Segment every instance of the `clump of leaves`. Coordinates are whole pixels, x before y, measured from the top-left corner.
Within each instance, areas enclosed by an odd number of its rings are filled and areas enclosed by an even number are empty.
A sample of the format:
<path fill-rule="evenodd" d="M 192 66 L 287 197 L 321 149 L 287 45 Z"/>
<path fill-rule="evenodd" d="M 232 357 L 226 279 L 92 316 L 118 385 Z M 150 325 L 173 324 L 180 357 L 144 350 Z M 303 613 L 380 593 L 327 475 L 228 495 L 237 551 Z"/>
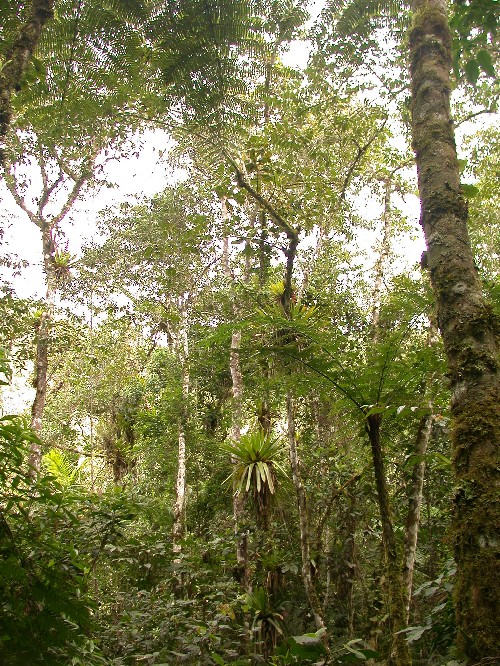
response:
<path fill-rule="evenodd" d="M 259 587 L 252 592 L 243 596 L 243 609 L 253 614 L 252 629 L 254 636 L 256 645 L 265 657 L 276 647 L 278 636 L 282 636 L 283 609 L 280 603 L 273 603 L 273 598 L 263 587 Z"/>
<path fill-rule="evenodd" d="M 234 465 L 233 471 L 229 478 L 233 479 L 236 494 L 251 491 L 253 496 L 258 518 L 266 525 L 269 515 L 271 496 L 275 493 L 276 477 L 276 470 L 286 477 L 286 472 L 281 461 L 284 446 L 278 439 L 274 439 L 260 429 L 243 435 L 240 440 L 222 444 L 221 449 L 230 454 Z"/>
<path fill-rule="evenodd" d="M 88 594 L 86 576 L 89 560 L 75 548 L 73 537 L 78 520 L 74 501 L 63 490 L 54 477 L 41 475 L 35 482 L 30 478 L 27 462 L 30 443 L 39 441 L 20 417 L 4 416 L 0 420 L 0 662 L 8 666 L 31 664 L 57 665 L 63 663 L 95 665 L 104 663 L 89 635 L 92 624 L 91 600 Z"/>
<path fill-rule="evenodd" d="M 76 260 L 76 256 L 72 255 L 68 251 L 56 249 L 52 257 L 52 262 L 57 280 L 62 282 L 69 279 L 71 269 L 75 264 Z"/>
<path fill-rule="evenodd" d="M 418 642 L 422 650 L 429 650 L 429 653 L 446 655 L 452 645 L 456 635 L 456 628 L 455 611 L 452 596 L 456 567 L 452 559 L 445 563 L 444 569 L 436 579 L 424 582 L 414 593 L 413 597 L 419 597 L 433 604 L 422 625 L 411 626 L 401 632 L 409 644 Z"/>
<path fill-rule="evenodd" d="M 244 485 L 246 493 L 253 485 L 259 493 L 267 485 L 271 494 L 275 493 L 275 468 L 286 477 L 286 473 L 280 461 L 280 457 L 285 447 L 277 439 L 273 439 L 260 430 L 243 435 L 238 442 L 224 443 L 220 447 L 234 458 L 235 468 L 232 475 L 235 481 L 236 492 L 242 492 Z"/>
<path fill-rule="evenodd" d="M 48 472 L 57 482 L 63 488 L 68 487 L 76 483 L 83 466 L 85 465 L 85 461 L 75 464 L 71 461 L 65 452 L 55 449 L 51 449 L 47 454 L 43 456 L 43 463 Z"/>

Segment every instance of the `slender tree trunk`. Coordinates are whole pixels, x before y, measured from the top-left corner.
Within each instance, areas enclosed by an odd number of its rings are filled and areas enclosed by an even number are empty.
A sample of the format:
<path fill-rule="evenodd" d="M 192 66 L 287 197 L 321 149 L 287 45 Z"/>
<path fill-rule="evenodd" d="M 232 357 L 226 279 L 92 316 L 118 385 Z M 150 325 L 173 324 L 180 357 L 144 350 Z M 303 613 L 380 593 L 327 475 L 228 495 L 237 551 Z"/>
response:
<path fill-rule="evenodd" d="M 177 350 L 182 372 L 182 402 L 178 426 L 178 452 L 177 473 L 175 489 L 175 498 L 173 510 L 173 521 L 172 538 L 174 555 L 180 555 L 182 546 L 181 542 L 185 535 L 186 499 L 186 429 L 189 410 L 190 388 L 188 329 L 188 322 L 187 303 L 183 297 L 180 308 L 181 322 L 177 343 Z"/>
<path fill-rule="evenodd" d="M 11 100 L 12 94 L 20 84 L 28 66 L 30 58 L 33 54 L 39 42 L 44 24 L 54 16 L 54 0 L 32 0 L 28 20 L 21 28 L 14 42 L 5 55 L 5 59 L 0 64 L 0 167 L 4 166 L 5 155 L 4 150 L 4 143 L 10 124 L 12 115 Z"/>
<path fill-rule="evenodd" d="M 355 511 L 356 505 L 356 496 L 350 493 L 348 497 L 349 501 L 346 508 L 345 525 L 345 537 L 344 546 L 341 557 L 341 562 L 342 570 L 340 573 L 338 584 L 338 598 L 345 604 L 346 620 L 349 639 L 354 636 L 354 618 L 355 614 L 354 599 L 354 586 L 357 566 L 356 561 L 356 542 L 355 537 L 358 524 L 358 518 Z"/>
<path fill-rule="evenodd" d="M 388 176 L 385 182 L 384 206 L 382 218 L 382 239 L 380 245 L 377 261 L 374 268 L 374 281 L 372 317 L 372 324 L 374 331 L 374 342 L 376 342 L 379 334 L 379 325 L 382 289 L 384 274 L 384 269 L 390 253 L 391 245 L 391 233 L 392 229 L 391 218 L 391 180 Z"/>
<path fill-rule="evenodd" d="M 53 262 L 54 247 L 51 228 L 46 224 L 39 222 L 42 230 L 43 262 L 46 283 L 46 292 L 44 305 L 38 326 L 36 348 L 34 387 L 36 392 L 31 411 L 31 427 L 39 437 L 41 437 L 44 411 L 47 392 L 47 378 L 49 354 L 50 332 L 53 318 L 57 288 L 57 282 Z M 33 442 L 30 447 L 29 464 L 29 473 L 31 478 L 35 478 L 39 474 L 41 463 L 41 443 Z"/>
<path fill-rule="evenodd" d="M 392 649 L 389 662 L 395 666 L 407 666 L 411 664 L 411 659 L 407 643 L 403 635 L 398 633 L 406 628 L 405 598 L 396 538 L 394 532 L 390 507 L 390 502 L 380 437 L 381 414 L 374 414 L 367 417 L 367 430 L 371 446 L 378 502 L 382 526 L 384 555 L 387 575 L 387 587 L 389 599 L 389 610 L 392 634 Z"/>
<path fill-rule="evenodd" d="M 394 531 L 391 512 L 390 499 L 386 475 L 380 435 L 382 417 L 378 413 L 367 417 L 366 427 L 371 445 L 372 457 L 383 537 L 382 542 L 386 577 L 385 584 L 387 592 L 389 620 L 392 634 L 391 639 L 391 652 L 389 658 L 390 666 L 405 666 L 412 663 L 408 647 L 403 635 L 398 633 L 406 628 L 405 599 L 396 537 Z M 379 336 L 381 295 L 385 264 L 390 252 L 391 224 L 391 180 L 388 176 L 385 183 L 384 207 L 382 220 L 383 224 L 383 234 L 375 267 L 372 316 L 374 345 L 378 342 Z"/>
<path fill-rule="evenodd" d="M 293 481 L 296 493 L 299 518 L 300 537 L 302 568 L 302 577 L 307 597 L 314 619 L 317 630 L 326 629 L 321 608 L 314 584 L 311 569 L 310 542 L 309 522 L 306 493 L 301 478 L 295 431 L 295 424 L 293 400 L 290 389 L 287 394 L 287 410 L 288 430 L 289 452 Z M 326 632 L 323 639 L 326 641 Z"/>
<path fill-rule="evenodd" d="M 241 331 L 236 331 L 232 333 L 230 356 L 230 369 L 232 381 L 232 410 L 231 439 L 236 442 L 240 441 L 241 435 L 243 381 L 241 371 L 239 352 L 241 341 Z M 235 532 L 237 536 L 236 549 L 237 564 L 240 577 L 241 584 L 247 592 L 251 590 L 250 573 L 248 559 L 248 541 L 246 533 L 241 533 L 241 529 L 243 524 L 245 495 L 241 492 L 235 492 L 233 495 L 233 515 Z"/>
<path fill-rule="evenodd" d="M 231 339 L 230 358 L 230 371 L 232 384 L 231 421 L 231 428 L 230 435 L 232 441 L 239 443 L 241 436 L 243 389 L 243 380 L 240 361 L 241 331 L 233 331 Z M 241 492 L 233 492 L 233 516 L 236 541 L 236 556 L 239 579 L 243 588 L 248 592 L 251 590 L 250 575 L 248 560 L 248 542 L 247 535 L 241 532 L 243 521 L 245 495 Z M 225 277 L 230 281 L 234 280 L 230 269 L 229 246 L 229 239 L 226 235 L 224 239 L 223 258 L 223 266 Z M 228 220 L 228 214 L 224 198 L 221 202 L 223 219 L 226 223 Z M 233 315 L 237 318 L 238 314 L 234 296 L 232 305 Z"/>
<path fill-rule="evenodd" d="M 498 340 L 499 322 L 483 297 L 471 250 L 467 227 L 468 210 L 460 189 L 459 172 L 449 100 L 450 94 L 451 40 L 447 18 L 447 2 L 443 0 L 415 0 L 413 25 L 410 36 L 412 97 L 412 129 L 421 204 L 421 221 L 427 244 L 427 259 L 437 306 L 438 324 L 443 338 L 452 390 L 452 456 L 457 488 L 452 531 L 454 539 L 457 568 L 455 595 L 459 644 L 471 662 L 499 657 L 500 613 L 498 575 L 500 508 L 499 491 L 500 395 Z"/>
<path fill-rule="evenodd" d="M 421 458 L 425 456 L 432 431 L 433 418 L 432 414 L 426 414 L 420 420 L 415 443 L 414 452 L 418 459 L 413 467 L 410 485 L 409 502 L 405 533 L 403 573 L 406 590 L 406 624 L 409 622 L 412 587 L 421 511 L 425 466 L 425 461 Z"/>

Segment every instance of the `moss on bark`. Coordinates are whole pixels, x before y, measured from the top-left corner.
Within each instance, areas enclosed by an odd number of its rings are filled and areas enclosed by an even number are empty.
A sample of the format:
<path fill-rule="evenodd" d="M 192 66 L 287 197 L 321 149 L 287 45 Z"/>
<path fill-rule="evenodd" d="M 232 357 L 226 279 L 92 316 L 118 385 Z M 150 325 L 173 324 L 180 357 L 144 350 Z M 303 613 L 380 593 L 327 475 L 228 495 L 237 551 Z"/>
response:
<path fill-rule="evenodd" d="M 0 164 L 3 164 L 4 157 L 2 143 L 8 131 L 12 116 L 11 101 L 12 94 L 21 82 L 29 62 L 39 42 L 43 27 L 47 21 L 54 17 L 53 0 L 32 0 L 30 12 L 26 23 L 21 27 L 17 36 L 12 45 L 6 53 L 3 66 L 0 70 Z"/>
<path fill-rule="evenodd" d="M 437 305 L 439 324 L 446 352 L 452 391 L 452 454 L 457 490 L 452 531 L 457 565 L 456 603 L 459 644 L 471 663 L 499 657 L 497 638 L 500 633 L 499 582 L 494 563 L 498 562 L 500 533 L 499 504 L 500 392 L 498 335 L 499 323 L 484 300 L 472 254 L 467 229 L 467 205 L 460 191 L 459 171 L 449 99 L 450 87 L 451 39 L 447 24 L 446 3 L 442 0 L 416 0 L 416 11 L 410 39 L 412 88 L 412 127 L 422 209 L 421 220 L 427 243 L 427 258 Z"/>

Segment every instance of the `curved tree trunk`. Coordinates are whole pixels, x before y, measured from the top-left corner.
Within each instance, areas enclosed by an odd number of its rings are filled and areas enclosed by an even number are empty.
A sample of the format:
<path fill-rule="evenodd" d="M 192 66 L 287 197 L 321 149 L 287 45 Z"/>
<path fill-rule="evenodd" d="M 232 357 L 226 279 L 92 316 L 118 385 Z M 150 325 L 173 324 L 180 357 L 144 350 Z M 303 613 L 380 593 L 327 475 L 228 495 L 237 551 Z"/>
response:
<path fill-rule="evenodd" d="M 21 82 L 30 60 L 39 42 L 43 25 L 54 16 L 54 0 L 32 0 L 30 13 L 27 21 L 21 28 L 16 39 L 0 64 L 0 166 L 4 165 L 4 141 L 10 125 L 12 113 L 11 104 L 11 96 Z"/>
<path fill-rule="evenodd" d="M 427 259 L 437 306 L 438 324 L 443 338 L 452 390 L 452 432 L 453 464 L 457 485 L 453 530 L 457 568 L 455 597 L 460 646 L 472 662 L 498 657 L 498 643 L 500 612 L 497 564 L 499 553 L 499 501 L 500 392 L 498 346 L 499 323 L 484 299 L 473 258 L 467 230 L 468 210 L 460 189 L 459 173 L 449 99 L 450 93 L 451 41 L 447 18 L 447 2 L 443 0 L 415 0 L 415 12 L 410 38 L 411 62 L 413 146 L 416 156 L 421 207 L 421 221 L 427 244 Z"/>

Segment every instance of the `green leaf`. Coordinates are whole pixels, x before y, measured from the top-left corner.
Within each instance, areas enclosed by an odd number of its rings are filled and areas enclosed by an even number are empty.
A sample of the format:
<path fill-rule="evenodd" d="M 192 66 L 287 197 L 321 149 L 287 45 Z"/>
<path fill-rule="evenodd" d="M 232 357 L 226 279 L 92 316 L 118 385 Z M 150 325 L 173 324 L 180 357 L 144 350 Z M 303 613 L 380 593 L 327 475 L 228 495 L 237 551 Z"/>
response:
<path fill-rule="evenodd" d="M 431 628 L 430 626 L 411 626 L 404 630 L 396 633 L 401 634 L 406 634 L 406 641 L 409 643 L 413 642 L 419 639 L 423 634 L 425 632 Z"/>
<path fill-rule="evenodd" d="M 248 493 L 248 491 L 250 487 L 252 474 L 254 466 L 253 462 L 252 464 L 249 465 L 247 471 L 247 477 L 246 490 Z"/>
<path fill-rule="evenodd" d="M 492 59 L 490 53 L 485 50 L 480 50 L 477 54 L 476 58 L 477 62 L 482 70 L 490 77 L 495 78 L 496 74 Z"/>
<path fill-rule="evenodd" d="M 466 76 L 468 82 L 475 86 L 479 77 L 480 69 L 477 61 L 473 59 L 467 62 L 464 69 Z"/>
<path fill-rule="evenodd" d="M 213 653 L 210 655 L 215 662 L 220 666 L 224 666 L 227 664 L 226 663 L 223 658 L 219 655 L 215 653 Z"/>
<path fill-rule="evenodd" d="M 325 629 L 321 629 L 313 633 L 309 633 L 297 636 L 291 636 L 294 642 L 300 645 L 316 645 L 320 642 L 321 636 L 325 633 Z"/>
<path fill-rule="evenodd" d="M 461 187 L 463 195 L 467 198 L 472 198 L 478 195 L 479 191 L 480 191 L 479 188 L 474 185 L 470 184 L 462 184 Z"/>

